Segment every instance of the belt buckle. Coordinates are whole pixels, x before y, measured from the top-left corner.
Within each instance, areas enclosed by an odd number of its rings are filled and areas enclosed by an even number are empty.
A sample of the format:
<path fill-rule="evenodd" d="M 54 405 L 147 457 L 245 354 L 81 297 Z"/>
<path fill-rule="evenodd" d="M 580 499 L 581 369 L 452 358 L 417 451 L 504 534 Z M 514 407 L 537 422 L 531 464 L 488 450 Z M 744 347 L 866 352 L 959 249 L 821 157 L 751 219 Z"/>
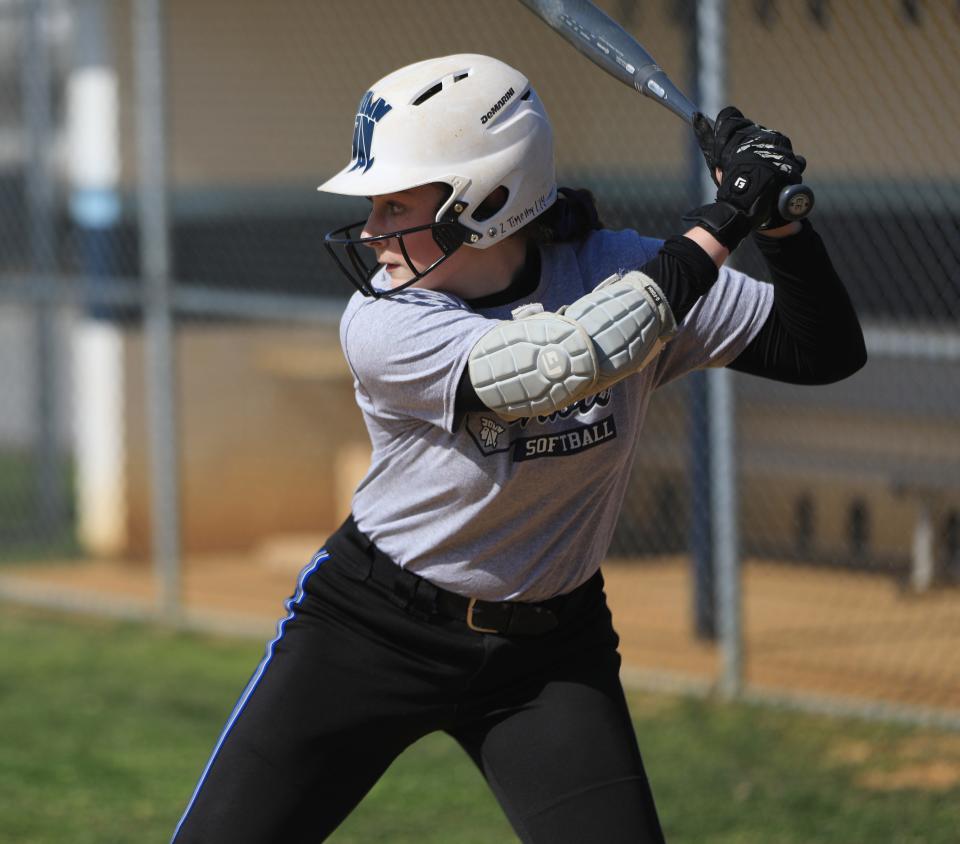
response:
<path fill-rule="evenodd" d="M 476 598 L 469 599 L 466 615 L 466 623 L 469 628 L 475 632 L 488 633 L 499 633 L 500 631 L 496 629 L 481 627 L 474 623 L 473 617 L 475 608 L 478 601 Z"/>

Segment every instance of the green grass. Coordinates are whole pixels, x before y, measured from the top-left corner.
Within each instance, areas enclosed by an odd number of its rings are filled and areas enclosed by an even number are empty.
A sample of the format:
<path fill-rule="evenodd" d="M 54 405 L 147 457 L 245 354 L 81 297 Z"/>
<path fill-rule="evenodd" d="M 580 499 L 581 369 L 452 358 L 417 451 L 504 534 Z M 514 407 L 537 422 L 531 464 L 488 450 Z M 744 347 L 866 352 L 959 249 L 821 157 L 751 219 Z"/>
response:
<path fill-rule="evenodd" d="M 166 842 L 225 719 L 263 652 L 263 643 L 170 633 L 135 624 L 72 618 L 0 605 L 0 840 L 20 844 Z M 885 843 L 955 844 L 960 838 L 960 735 L 807 715 L 743 705 L 728 706 L 701 700 L 637 694 L 630 696 L 637 729 L 669 841 L 728 844 Z M 333 839 L 334 844 L 511 842 L 515 840 L 479 776 L 457 746 L 443 736 L 430 736 L 402 756 Z"/>

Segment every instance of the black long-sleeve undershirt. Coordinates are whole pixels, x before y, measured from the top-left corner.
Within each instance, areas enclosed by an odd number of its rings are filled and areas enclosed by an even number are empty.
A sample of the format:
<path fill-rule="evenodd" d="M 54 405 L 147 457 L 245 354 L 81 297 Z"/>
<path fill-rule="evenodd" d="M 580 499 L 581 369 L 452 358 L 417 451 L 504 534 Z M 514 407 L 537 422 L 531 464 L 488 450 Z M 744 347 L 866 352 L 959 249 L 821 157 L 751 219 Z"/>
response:
<path fill-rule="evenodd" d="M 783 238 L 754 237 L 768 267 L 774 289 L 773 307 L 761 330 L 729 367 L 743 372 L 795 384 L 826 384 L 854 374 L 867 360 L 860 322 L 819 236 L 805 220 L 799 233 Z M 718 277 L 718 268 L 704 250 L 689 238 L 677 236 L 669 238 L 655 257 L 639 268 L 656 282 L 665 295 L 679 324 L 701 296 L 706 294 Z M 540 265 L 538 249 L 529 248 L 526 264 L 505 291 L 469 303 L 478 308 L 508 303 L 531 293 L 539 280 Z M 460 381 L 456 401 L 457 415 L 485 409 L 465 372 Z"/>
<path fill-rule="evenodd" d="M 744 350 L 729 366 L 736 370 L 794 384 L 823 384 L 835 382 L 851 375 L 865 364 L 867 355 L 860 323 L 847 292 L 832 263 L 821 238 L 805 220 L 800 233 L 782 238 L 755 236 L 755 241 L 767 264 L 774 288 L 773 308 L 761 329 Z"/>
<path fill-rule="evenodd" d="M 642 266 L 639 270 L 654 280 L 666 296 L 677 324 L 681 322 L 699 298 L 707 293 L 718 278 L 719 271 L 715 263 L 697 243 L 686 237 L 676 235 L 666 240 L 655 257 Z"/>

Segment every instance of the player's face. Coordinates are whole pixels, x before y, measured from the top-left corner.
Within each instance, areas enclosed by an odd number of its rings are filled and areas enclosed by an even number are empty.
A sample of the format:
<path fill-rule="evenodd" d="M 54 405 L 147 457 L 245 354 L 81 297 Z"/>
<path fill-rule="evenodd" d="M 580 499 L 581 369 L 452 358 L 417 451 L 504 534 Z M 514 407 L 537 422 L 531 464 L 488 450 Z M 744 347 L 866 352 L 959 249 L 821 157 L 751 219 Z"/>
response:
<path fill-rule="evenodd" d="M 362 233 L 363 237 L 376 236 L 403 229 L 434 223 L 438 207 L 447 195 L 445 186 L 429 184 L 400 192 L 370 197 L 372 207 Z M 394 287 L 415 277 L 403 257 L 397 237 L 366 244 L 375 251 L 378 263 L 384 266 Z M 442 252 L 434 240 L 430 229 L 403 236 L 403 243 L 411 262 L 419 273 L 441 258 Z M 446 262 L 427 275 L 417 286 L 434 287 L 441 283 L 447 274 Z"/>

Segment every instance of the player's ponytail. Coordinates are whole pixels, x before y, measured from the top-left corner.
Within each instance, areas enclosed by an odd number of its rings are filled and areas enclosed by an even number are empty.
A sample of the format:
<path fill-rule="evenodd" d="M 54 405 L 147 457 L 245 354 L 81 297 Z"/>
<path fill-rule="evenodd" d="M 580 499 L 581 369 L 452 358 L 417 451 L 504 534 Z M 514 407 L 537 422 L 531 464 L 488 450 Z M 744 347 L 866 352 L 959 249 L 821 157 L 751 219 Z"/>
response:
<path fill-rule="evenodd" d="M 599 216 L 595 198 L 589 190 L 560 187 L 556 201 L 550 208 L 528 226 L 528 237 L 540 243 L 562 243 L 582 240 L 592 231 L 605 227 Z"/>

